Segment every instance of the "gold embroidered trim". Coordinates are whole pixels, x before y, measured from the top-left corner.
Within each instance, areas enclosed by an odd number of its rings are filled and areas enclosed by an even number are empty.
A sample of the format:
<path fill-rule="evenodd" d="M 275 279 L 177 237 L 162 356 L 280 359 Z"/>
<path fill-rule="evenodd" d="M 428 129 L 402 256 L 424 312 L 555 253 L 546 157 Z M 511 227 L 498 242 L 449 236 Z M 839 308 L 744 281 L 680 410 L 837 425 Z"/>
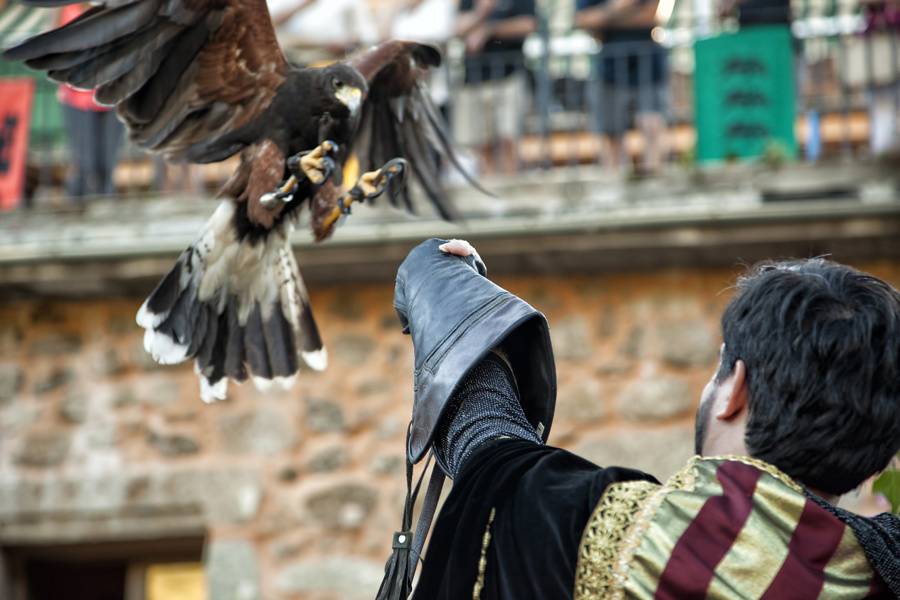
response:
<path fill-rule="evenodd" d="M 483 537 L 480 557 L 478 565 L 478 575 L 473 588 L 473 600 L 479 600 L 481 592 L 484 586 L 485 575 L 487 563 L 487 552 L 491 539 L 491 528 L 495 515 L 496 509 L 492 507 L 488 520 Z"/>
<path fill-rule="evenodd" d="M 624 596 L 624 588 L 628 578 L 628 568 L 641 542 L 646 531 L 656 514 L 666 496 L 673 490 L 691 490 L 695 488 L 697 472 L 696 467 L 696 461 L 700 457 L 695 457 L 681 470 L 673 475 L 663 486 L 656 486 L 653 492 L 625 532 L 618 557 L 612 564 L 613 584 L 610 597 L 616 600 L 621 600 Z"/>
<path fill-rule="evenodd" d="M 804 493 L 805 488 L 788 475 L 781 471 L 775 466 L 764 461 L 747 456 L 729 455 L 724 456 L 708 457 L 695 457 L 691 461 L 698 460 L 721 462 L 728 461 L 741 462 L 765 472 L 771 475 L 797 492 Z"/>
<path fill-rule="evenodd" d="M 659 485 L 644 481 L 630 481 L 611 484 L 602 496 L 582 534 L 576 572 L 574 596 L 575 600 L 593 598 L 607 598 L 613 589 L 613 572 L 611 568 L 619 555 L 620 546 L 627 530 L 646 499 Z"/>

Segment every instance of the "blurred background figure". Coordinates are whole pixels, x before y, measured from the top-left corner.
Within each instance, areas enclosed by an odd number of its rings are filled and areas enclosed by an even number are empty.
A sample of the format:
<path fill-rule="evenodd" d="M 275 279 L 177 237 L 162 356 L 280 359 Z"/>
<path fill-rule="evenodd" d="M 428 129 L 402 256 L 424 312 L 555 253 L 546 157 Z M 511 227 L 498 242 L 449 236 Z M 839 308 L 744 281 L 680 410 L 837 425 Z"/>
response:
<path fill-rule="evenodd" d="M 523 48 L 525 38 L 536 29 L 535 0 L 461 0 L 455 33 L 465 44 L 464 78 L 465 84 L 454 99 L 454 134 L 459 144 L 479 149 L 481 165 L 486 172 L 513 172 L 518 162 L 515 141 L 519 136 L 521 116 L 527 107 L 524 100 L 528 91 Z"/>
<path fill-rule="evenodd" d="M 456 14 L 455 0 L 401 0 L 395 7 L 395 11 L 390 17 L 387 27 L 385 38 L 414 40 L 432 43 L 440 48 L 445 58 L 444 64 L 430 73 L 428 83 L 431 99 L 438 108 L 446 121 L 450 123 L 449 88 L 449 75 L 446 58 L 447 45 L 454 33 Z"/>
<path fill-rule="evenodd" d="M 156 190 L 164 194 L 183 193 L 195 195 L 203 193 L 204 189 L 201 167 L 189 163 L 171 164 L 165 161 L 162 156 L 154 155 L 153 159 L 154 179 L 154 185 Z"/>
<path fill-rule="evenodd" d="M 721 6 L 721 14 L 736 17 L 741 28 L 757 25 L 791 25 L 791 8 L 789 0 L 725 0 Z"/>
<path fill-rule="evenodd" d="M 96 103 L 92 91 L 76 89 L 63 83 L 59 88 L 58 98 L 63 108 L 63 117 L 70 147 L 72 167 L 66 184 L 68 195 L 77 201 L 90 196 L 109 196 L 115 193 L 113 174 L 116 166 L 123 133 L 121 124 L 113 111 Z M 60 23 L 67 23 L 75 19 L 89 7 L 88 3 L 63 7 L 60 12 Z"/>
<path fill-rule="evenodd" d="M 900 120 L 897 115 L 900 108 L 900 74 L 891 68 L 897 60 L 890 55 L 898 53 L 895 39 L 900 30 L 900 0 L 863 0 L 862 4 L 866 20 L 865 36 L 872 57 L 871 84 L 868 93 L 870 125 L 870 147 L 873 154 L 878 155 L 893 151 L 900 151 Z"/>
<path fill-rule="evenodd" d="M 666 156 L 665 130 L 668 105 L 668 70 L 666 50 L 653 39 L 653 29 L 656 25 L 657 0 L 576 0 L 577 12 L 575 18 L 576 27 L 583 29 L 602 42 L 602 51 L 595 60 L 594 77 L 591 85 L 599 86 L 599 93 L 589 95 L 598 105 L 594 111 L 596 129 L 609 137 L 604 149 L 604 163 L 611 168 L 618 168 L 631 161 L 623 144 L 623 136 L 630 129 L 637 127 L 643 135 L 642 159 L 638 167 L 639 171 L 653 172 L 658 170 Z"/>
<path fill-rule="evenodd" d="M 292 60 L 307 64 L 334 60 L 359 47 L 371 45 L 378 41 L 379 35 L 375 19 L 366 0 L 269 0 L 268 5 L 282 45 Z"/>
<path fill-rule="evenodd" d="M 401 0 L 396 6 L 395 11 L 389 21 L 385 38 L 403 39 L 429 42 L 439 47 L 446 58 L 446 47 L 454 32 L 456 17 L 456 9 L 454 0 Z M 447 119 L 448 115 L 448 104 L 449 96 L 448 75 L 446 61 L 440 68 L 433 71 L 428 83 L 432 99 Z"/>

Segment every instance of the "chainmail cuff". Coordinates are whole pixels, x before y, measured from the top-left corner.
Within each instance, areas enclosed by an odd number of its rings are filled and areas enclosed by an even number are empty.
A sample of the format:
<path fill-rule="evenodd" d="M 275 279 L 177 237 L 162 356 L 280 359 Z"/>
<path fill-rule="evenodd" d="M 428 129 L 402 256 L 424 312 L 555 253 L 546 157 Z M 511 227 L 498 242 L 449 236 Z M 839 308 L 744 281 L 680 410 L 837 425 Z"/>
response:
<path fill-rule="evenodd" d="M 438 425 L 434 441 L 435 452 L 446 467 L 448 477 L 454 478 L 468 457 L 482 444 L 490 440 L 503 437 L 517 438 L 541 444 L 541 439 L 527 419 L 520 404 L 514 376 L 505 359 L 492 351 L 468 373 L 450 399 L 446 411 Z"/>

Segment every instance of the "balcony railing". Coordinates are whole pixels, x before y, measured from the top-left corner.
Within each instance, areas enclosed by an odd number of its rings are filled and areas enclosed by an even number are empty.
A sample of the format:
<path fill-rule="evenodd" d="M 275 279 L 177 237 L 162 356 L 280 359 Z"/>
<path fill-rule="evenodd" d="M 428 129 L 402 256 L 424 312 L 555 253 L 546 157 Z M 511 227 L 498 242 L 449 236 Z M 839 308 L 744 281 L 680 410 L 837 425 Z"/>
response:
<path fill-rule="evenodd" d="M 659 47 L 643 42 L 602 45 L 581 32 L 551 33 L 546 19 L 520 52 L 490 53 L 477 58 L 465 57 L 456 43 L 448 45 L 448 69 L 438 72 L 436 86 L 450 91 L 438 99 L 449 118 L 450 129 L 467 152 L 469 164 L 483 176 L 516 174 L 523 171 L 581 165 L 643 173 L 647 155 L 656 152 L 662 165 L 694 163 L 696 144 L 693 45 L 698 37 L 722 31 L 722 27 L 694 16 L 687 21 L 672 17 L 667 28 L 653 31 Z M 856 12 L 843 10 L 825 17 L 810 13 L 794 20 L 793 68 L 796 93 L 794 129 L 799 151 L 797 160 L 815 161 L 833 158 L 863 159 L 896 143 L 900 100 L 900 36 L 896 30 L 864 34 L 865 20 Z M 64 180 L 71 161 L 55 84 L 37 76 L 28 160 L 27 197 L 35 201 L 65 204 Z M 115 175 L 117 194 L 127 196 L 166 193 L 208 195 L 229 176 L 233 163 L 196 167 L 168 167 L 125 143 Z M 0 61 L 0 77 L 36 75 L 20 66 Z M 635 115 L 660 114 L 655 130 Z"/>

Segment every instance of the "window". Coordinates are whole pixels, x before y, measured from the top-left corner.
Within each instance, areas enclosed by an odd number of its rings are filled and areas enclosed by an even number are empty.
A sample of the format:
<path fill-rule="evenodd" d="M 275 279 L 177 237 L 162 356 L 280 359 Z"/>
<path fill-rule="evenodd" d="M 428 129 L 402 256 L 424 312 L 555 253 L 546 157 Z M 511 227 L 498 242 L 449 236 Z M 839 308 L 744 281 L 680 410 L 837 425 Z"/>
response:
<path fill-rule="evenodd" d="M 201 561 L 203 538 L 176 539 L 134 542 L 104 542 L 93 544 L 53 545 L 34 545 L 3 548 L 4 568 L 0 569 L 0 596 L 14 600 L 160 600 L 206 600 L 206 585 Z"/>

